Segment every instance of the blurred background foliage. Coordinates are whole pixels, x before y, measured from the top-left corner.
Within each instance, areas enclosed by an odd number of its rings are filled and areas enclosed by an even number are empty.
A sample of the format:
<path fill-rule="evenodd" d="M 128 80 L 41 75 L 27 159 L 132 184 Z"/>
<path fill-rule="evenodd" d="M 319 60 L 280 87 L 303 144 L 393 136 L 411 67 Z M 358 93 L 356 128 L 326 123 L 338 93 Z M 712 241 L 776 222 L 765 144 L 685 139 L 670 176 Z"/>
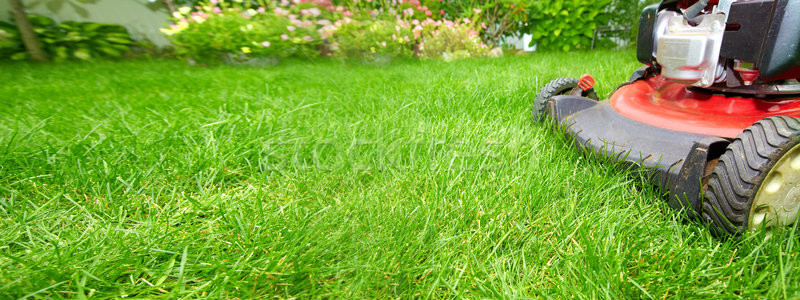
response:
<path fill-rule="evenodd" d="M 498 55 L 490 49 L 501 47 L 512 48 L 505 40 L 530 35 L 530 45 L 540 51 L 567 51 L 634 46 L 640 12 L 647 5 L 659 2 L 651 0 L 424 0 L 147 0 L 155 4 L 162 4 L 172 23 L 162 30 L 168 37 L 176 55 L 194 60 L 219 60 L 225 57 L 235 57 L 245 60 L 255 57 L 321 56 L 352 57 L 373 60 L 382 57 L 437 57 L 444 58 Z M 129 33 L 118 26 L 85 22 L 50 22 L 45 26 L 41 21 L 50 18 L 28 14 L 33 28 L 45 53 L 54 60 L 119 57 L 133 50 L 154 47 L 146 41 L 132 42 Z M 29 59 L 18 25 L 9 20 L 0 24 L 0 58 Z M 70 6 L 81 6 L 88 1 L 68 0 Z"/>

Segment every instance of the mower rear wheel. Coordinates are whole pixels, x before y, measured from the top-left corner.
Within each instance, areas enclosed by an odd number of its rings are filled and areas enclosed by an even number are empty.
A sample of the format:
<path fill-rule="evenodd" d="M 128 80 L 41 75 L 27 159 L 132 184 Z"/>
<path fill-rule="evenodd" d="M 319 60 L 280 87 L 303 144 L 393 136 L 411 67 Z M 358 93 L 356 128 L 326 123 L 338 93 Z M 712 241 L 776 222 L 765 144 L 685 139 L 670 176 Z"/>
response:
<path fill-rule="evenodd" d="M 535 98 L 531 113 L 533 120 L 540 120 L 544 114 L 545 104 L 551 97 L 559 95 L 571 95 L 587 97 L 594 100 L 598 100 L 598 97 L 593 87 L 585 91 L 581 90 L 578 86 L 579 79 L 575 78 L 558 78 L 549 82 L 542 88 L 540 90 Z"/>
<path fill-rule="evenodd" d="M 712 231 L 718 234 L 741 234 L 745 232 L 768 227 L 791 225 L 796 221 L 800 204 L 800 119 L 792 117 L 776 116 L 763 119 L 748 127 L 730 143 L 711 174 L 703 197 L 702 210 L 703 219 L 709 221 Z"/>

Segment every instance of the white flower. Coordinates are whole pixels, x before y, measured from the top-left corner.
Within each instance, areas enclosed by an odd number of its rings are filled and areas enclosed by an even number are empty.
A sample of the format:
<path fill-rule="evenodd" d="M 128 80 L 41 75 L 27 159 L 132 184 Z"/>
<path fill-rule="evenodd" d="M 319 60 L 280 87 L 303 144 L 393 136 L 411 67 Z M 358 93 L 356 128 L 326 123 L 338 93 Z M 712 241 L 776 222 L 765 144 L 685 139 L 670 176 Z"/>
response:
<path fill-rule="evenodd" d="M 185 6 L 178 9 L 178 10 L 181 14 L 186 15 L 190 14 L 191 10 L 191 7 Z"/>

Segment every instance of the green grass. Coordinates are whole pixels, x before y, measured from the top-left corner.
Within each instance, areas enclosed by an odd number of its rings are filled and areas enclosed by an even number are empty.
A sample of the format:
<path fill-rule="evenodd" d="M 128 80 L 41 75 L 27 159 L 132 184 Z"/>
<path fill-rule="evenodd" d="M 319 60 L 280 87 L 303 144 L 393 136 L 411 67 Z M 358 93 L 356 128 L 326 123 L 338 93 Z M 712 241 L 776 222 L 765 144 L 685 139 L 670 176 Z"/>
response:
<path fill-rule="evenodd" d="M 197 68 L 177 61 L 139 61 L 35 65 L 9 62 L 0 66 L 0 295 L 11 297 L 235 297 L 468 297 L 644 298 L 679 297 L 777 298 L 800 296 L 797 239 L 793 231 L 728 240 L 714 239 L 702 224 L 684 221 L 640 176 L 577 154 L 561 134 L 529 120 L 529 108 L 536 91 L 552 78 L 592 72 L 602 95 L 609 92 L 638 66 L 632 52 L 597 52 L 593 53 L 543 54 L 490 60 L 399 62 L 388 65 L 344 65 L 333 61 L 291 62 L 268 68 L 218 66 Z"/>

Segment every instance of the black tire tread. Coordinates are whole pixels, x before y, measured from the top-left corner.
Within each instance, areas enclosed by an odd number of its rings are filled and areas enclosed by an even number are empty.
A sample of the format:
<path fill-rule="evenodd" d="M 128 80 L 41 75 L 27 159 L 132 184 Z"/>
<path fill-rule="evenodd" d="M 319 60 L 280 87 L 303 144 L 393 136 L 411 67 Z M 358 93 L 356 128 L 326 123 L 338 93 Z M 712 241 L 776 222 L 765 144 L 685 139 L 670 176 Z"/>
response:
<path fill-rule="evenodd" d="M 534 103 L 531 111 L 531 115 L 534 120 L 540 119 L 544 114 L 545 104 L 551 97 L 565 93 L 577 87 L 579 79 L 575 78 L 563 77 L 552 80 L 539 90 L 534 100 Z M 582 92 L 582 96 L 597 100 L 598 100 L 597 95 L 593 88 L 586 91 Z"/>
<path fill-rule="evenodd" d="M 762 181 L 769 171 L 784 153 L 800 142 L 800 119 L 786 116 L 775 116 L 762 119 L 746 129 L 729 144 L 725 152 L 720 158 L 718 164 L 714 169 L 709 180 L 703 197 L 702 212 L 703 219 L 708 221 L 712 231 L 718 234 L 741 234 L 747 230 L 750 207 Z"/>

